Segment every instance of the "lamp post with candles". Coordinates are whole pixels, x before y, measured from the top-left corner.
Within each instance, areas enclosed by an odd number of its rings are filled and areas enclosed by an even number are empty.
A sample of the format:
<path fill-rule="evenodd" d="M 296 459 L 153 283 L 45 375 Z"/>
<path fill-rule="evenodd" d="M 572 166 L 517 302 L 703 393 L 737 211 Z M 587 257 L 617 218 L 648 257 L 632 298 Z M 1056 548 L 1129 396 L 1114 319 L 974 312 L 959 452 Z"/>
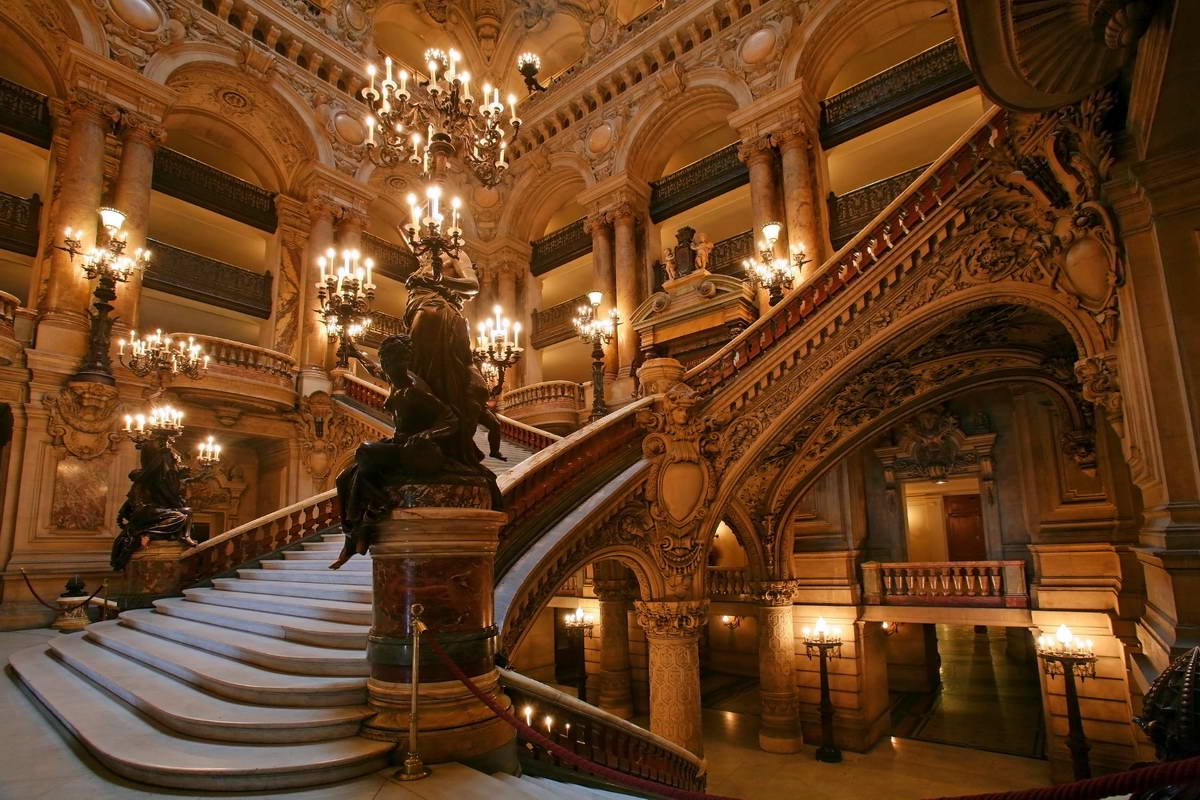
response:
<path fill-rule="evenodd" d="M 473 352 L 474 357 L 485 376 L 491 382 L 490 395 L 496 398 L 503 390 L 506 371 L 516 365 L 520 360 L 523 350 L 519 345 L 520 322 L 513 323 L 503 316 L 503 308 L 497 304 L 493 309 L 494 316 L 478 324 L 478 335 Z"/>
<path fill-rule="evenodd" d="M 834 711 L 829 688 L 828 661 L 829 657 L 840 657 L 842 644 L 840 628 L 828 626 L 823 617 L 818 619 L 814 628 L 805 627 L 802 631 L 802 640 L 806 649 L 806 654 L 810 659 L 816 654 L 819 658 L 820 688 L 820 714 L 822 734 L 822 741 L 816 752 L 816 759 L 828 763 L 836 763 L 842 760 L 841 750 L 835 746 L 833 721 Z"/>
<path fill-rule="evenodd" d="M 105 207 L 98 210 L 104 234 L 102 243 L 85 251 L 79 232 L 68 228 L 64 231 L 63 244 L 54 247 L 68 253 L 72 262 L 78 256 L 82 256 L 81 268 L 88 279 L 97 281 L 93 294 L 95 300 L 89 314 L 89 340 L 87 352 L 76 375 L 76 379 L 114 385 L 110 356 L 111 332 L 115 318 L 111 315 L 117 284 L 127 281 L 136 269 L 145 268 L 149 263 L 150 252 L 140 248 L 132 255 L 126 255 L 127 233 L 122 232 L 126 216 L 116 209 Z"/>
<path fill-rule="evenodd" d="M 752 285 L 767 290 L 769 304 L 773 306 L 781 300 L 785 292 L 790 291 L 802 268 L 810 261 L 802 249 L 793 248 L 790 254 L 790 260 L 774 256 L 774 248 L 782 229 L 781 222 L 767 222 L 761 229 L 763 240 L 759 242 L 759 253 L 757 257 L 744 260 L 743 267 Z"/>
<path fill-rule="evenodd" d="M 564 615 L 564 627 L 573 645 L 581 646 L 586 636 L 590 635 L 595 623 L 595 616 L 586 612 L 579 606 L 574 613 Z M 580 672 L 578 678 L 577 696 L 582 702 L 587 702 L 587 686 L 586 653 L 584 653 L 584 658 L 580 665 Z"/>
<path fill-rule="evenodd" d="M 373 261 L 369 258 L 363 259 L 359 250 L 343 250 L 339 259 L 337 252 L 331 248 L 317 261 L 322 274 L 318 290 L 320 309 L 330 342 L 338 342 L 336 367 L 344 369 L 349 366 L 349 358 L 357 352 L 353 342 L 370 326 L 370 313 L 376 287 L 372 280 Z"/>
<path fill-rule="evenodd" d="M 129 340 L 119 339 L 118 356 L 121 364 L 139 377 L 154 374 L 156 387 L 149 399 L 154 403 L 163 393 L 166 380 L 180 374 L 197 381 L 207 370 L 209 358 L 193 337 L 174 340 L 160 330 L 145 337 L 139 337 L 137 331 L 131 331 Z"/>
<path fill-rule="evenodd" d="M 607 315 L 603 316 L 598 311 L 603 298 L 601 291 L 588 292 L 589 305 L 579 307 L 573 321 L 574 326 L 581 339 L 592 346 L 593 373 L 593 406 L 589 421 L 595 421 L 606 415 L 608 411 L 604 394 L 604 347 L 612 340 L 620 323 L 619 314 L 616 308 L 611 309 Z"/>
<path fill-rule="evenodd" d="M 1062 675 L 1064 682 L 1068 723 L 1067 746 L 1071 754 L 1074 780 L 1082 780 L 1092 777 L 1088 756 L 1090 747 L 1083 730 L 1082 719 L 1075 679 L 1084 680 L 1095 677 L 1096 658 L 1093 641 L 1076 638 L 1066 625 L 1060 625 L 1054 636 L 1042 635 L 1037 640 L 1036 651 L 1043 664 L 1043 670 L 1048 677 Z"/>

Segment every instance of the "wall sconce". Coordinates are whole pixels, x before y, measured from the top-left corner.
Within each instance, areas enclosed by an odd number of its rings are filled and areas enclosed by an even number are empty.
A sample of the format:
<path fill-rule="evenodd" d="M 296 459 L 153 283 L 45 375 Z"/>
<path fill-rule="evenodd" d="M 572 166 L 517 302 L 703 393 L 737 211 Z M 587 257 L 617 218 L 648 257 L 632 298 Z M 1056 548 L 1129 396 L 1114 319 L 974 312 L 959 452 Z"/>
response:
<path fill-rule="evenodd" d="M 742 620 L 742 616 L 732 615 L 724 615 L 720 618 L 720 622 L 727 627 L 731 631 L 735 631 L 740 625 Z"/>
<path fill-rule="evenodd" d="M 880 625 L 885 636 L 894 636 L 899 631 L 900 623 L 884 621 Z"/>

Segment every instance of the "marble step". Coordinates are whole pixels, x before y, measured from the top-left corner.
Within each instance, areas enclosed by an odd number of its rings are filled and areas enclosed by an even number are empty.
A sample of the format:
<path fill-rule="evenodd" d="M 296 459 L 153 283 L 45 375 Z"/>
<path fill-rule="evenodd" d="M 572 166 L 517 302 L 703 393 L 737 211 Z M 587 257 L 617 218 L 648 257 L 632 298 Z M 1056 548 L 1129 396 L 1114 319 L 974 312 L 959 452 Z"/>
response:
<path fill-rule="evenodd" d="M 365 650 L 317 647 L 234 630 L 218 626 L 170 616 L 147 610 L 136 610 L 123 613 L 118 621 L 125 626 L 265 668 L 295 674 L 321 676 L 366 676 L 369 672 Z"/>
<path fill-rule="evenodd" d="M 164 730 L 118 699 L 100 691 L 86 679 L 50 655 L 45 645 L 14 653 L 9 662 L 22 681 L 100 762 L 116 773 L 133 781 L 195 791 L 248 791 L 276 790 L 327 784 L 383 769 L 391 744 L 350 737 L 331 741 L 280 745 L 217 743 L 175 734 Z"/>
<path fill-rule="evenodd" d="M 505 784 L 503 793 L 497 796 L 509 796 L 508 792 L 512 792 L 514 796 L 528 797 L 537 800 L 562 800 L 563 795 L 554 792 L 534 782 L 527 777 L 521 778 L 504 773 L 496 773 L 491 776 Z M 518 791 L 521 795 L 515 795 Z"/>
<path fill-rule="evenodd" d="M 557 800 L 628 800 L 632 797 L 640 797 L 640 795 L 632 795 L 574 784 L 564 782 L 542 777 L 527 776 L 523 779 L 545 790 L 550 791 Z"/>
<path fill-rule="evenodd" d="M 159 613 L 319 647 L 336 648 L 365 648 L 369 625 L 358 625 L 307 618 L 288 616 L 284 614 L 224 606 L 177 598 L 154 601 L 154 607 Z"/>
<path fill-rule="evenodd" d="M 231 659 L 122 625 L 119 620 L 92 624 L 86 630 L 84 638 L 176 677 L 190 684 L 227 699 L 278 706 L 328 706 L 360 705 L 366 702 L 366 679 L 359 677 L 334 677 L 287 674 Z"/>
<path fill-rule="evenodd" d="M 251 586 L 245 591 L 230 591 L 219 589 L 200 588 L 183 590 L 185 598 L 190 601 L 299 617 L 358 625 L 370 625 L 372 621 L 372 607 L 370 603 L 351 602 L 260 593 L 254 591 L 255 587 Z"/>
<path fill-rule="evenodd" d="M 336 533 L 328 533 L 320 535 L 322 540 L 328 542 L 335 542 L 339 543 L 339 547 L 343 543 L 346 537 L 344 533 L 338 532 Z"/>
<path fill-rule="evenodd" d="M 317 561 L 321 562 L 326 566 L 336 560 L 340 547 L 330 550 L 292 550 L 283 552 L 284 558 L 288 560 L 298 560 Z M 370 563 L 370 557 L 362 555 L 353 555 L 346 565 L 356 563 Z"/>
<path fill-rule="evenodd" d="M 328 569 L 327 563 L 309 559 L 296 559 L 284 560 L 265 560 L 260 563 L 260 568 L 265 569 L 310 571 L 324 569 Z M 332 571 L 334 574 L 363 572 L 369 574 L 372 569 L 372 561 L 367 558 L 353 558 L 341 566 L 338 570 Z"/>
<path fill-rule="evenodd" d="M 79 633 L 50 640 L 49 647 L 57 657 L 101 687 L 159 723 L 184 735 L 229 742 L 282 743 L 323 741 L 356 735 L 362 720 L 372 713 L 366 706 L 292 708 L 238 703 L 209 694 L 86 639 Z"/>
<path fill-rule="evenodd" d="M 342 548 L 343 544 L 339 542 L 327 541 L 308 541 L 302 543 L 301 548 L 305 551 L 320 551 L 332 553 L 336 555 Z"/>
<path fill-rule="evenodd" d="M 241 579 L 265 581 L 291 581 L 307 583 L 321 583 L 364 586 L 372 586 L 372 574 L 365 570 L 345 570 L 315 569 L 302 571 L 296 570 L 280 570 L 247 568 L 236 570 Z"/>
<path fill-rule="evenodd" d="M 357 586 L 345 584 L 322 584 L 287 581 L 248 580 L 228 578 L 213 579 L 214 588 L 225 591 L 237 591 L 261 594 L 275 594 L 293 597 L 303 597 L 313 599 L 324 599 L 368 604 L 372 602 L 372 590 L 370 586 Z"/>

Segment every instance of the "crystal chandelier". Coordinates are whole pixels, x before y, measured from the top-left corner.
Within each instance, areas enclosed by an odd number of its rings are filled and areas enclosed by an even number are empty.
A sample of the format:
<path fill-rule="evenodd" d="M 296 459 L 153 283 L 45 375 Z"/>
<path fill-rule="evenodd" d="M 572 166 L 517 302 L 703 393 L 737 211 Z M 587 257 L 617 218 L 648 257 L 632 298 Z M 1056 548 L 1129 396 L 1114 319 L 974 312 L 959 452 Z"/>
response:
<path fill-rule="evenodd" d="M 496 186 L 508 166 L 505 153 L 510 138 L 515 138 L 522 123 L 516 115 L 516 97 L 509 94 L 507 121 L 499 90 L 485 83 L 478 100 L 471 94 L 470 74 L 460 70 L 461 55 L 457 51 L 432 48 L 423 54 L 429 73 L 427 78 L 401 69 L 397 72 L 390 57 L 385 59 L 383 80 L 377 83 L 378 71 L 374 64 L 367 66 L 369 85 L 360 91 L 372 112 L 366 119 L 368 153 L 375 164 L 388 167 L 407 162 L 417 166 L 426 177 L 442 169 L 449 158 L 458 156 L 486 187 Z"/>
<path fill-rule="evenodd" d="M 494 317 L 478 324 L 478 335 L 473 352 L 475 360 L 491 387 L 491 395 L 497 395 L 503 388 L 506 371 L 518 363 L 524 350 L 519 346 L 520 322 L 512 323 L 502 316 L 502 306 L 496 305 L 493 310 Z"/>
<path fill-rule="evenodd" d="M 768 222 L 762 226 L 763 241 L 759 243 L 759 253 L 757 258 L 743 260 L 743 267 L 751 284 L 767 290 L 770 305 L 774 305 L 780 301 L 785 293 L 791 290 L 802 267 L 810 261 L 802 250 L 792 248 L 790 260 L 773 256 L 773 251 L 782 229 L 781 222 Z"/>
<path fill-rule="evenodd" d="M 321 313 L 330 342 L 338 342 L 337 367 L 345 369 L 349 366 L 349 357 L 354 353 L 354 340 L 369 327 L 371 306 L 376 287 L 372 280 L 373 261 L 369 258 L 362 259 L 359 250 L 343 250 L 339 261 L 337 252 L 331 248 L 317 261 L 321 272 L 318 293 Z"/>

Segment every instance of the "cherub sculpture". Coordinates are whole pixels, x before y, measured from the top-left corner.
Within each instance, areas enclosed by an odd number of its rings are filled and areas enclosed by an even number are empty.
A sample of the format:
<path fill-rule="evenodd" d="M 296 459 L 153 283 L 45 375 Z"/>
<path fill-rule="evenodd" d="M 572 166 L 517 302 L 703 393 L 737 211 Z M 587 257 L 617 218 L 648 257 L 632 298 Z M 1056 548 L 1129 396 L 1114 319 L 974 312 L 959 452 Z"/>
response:
<path fill-rule="evenodd" d="M 711 253 L 714 248 L 714 243 L 709 240 L 706 234 L 697 232 L 692 242 L 692 248 L 695 253 L 695 260 L 694 264 L 696 269 L 707 269 L 709 262 Z"/>

